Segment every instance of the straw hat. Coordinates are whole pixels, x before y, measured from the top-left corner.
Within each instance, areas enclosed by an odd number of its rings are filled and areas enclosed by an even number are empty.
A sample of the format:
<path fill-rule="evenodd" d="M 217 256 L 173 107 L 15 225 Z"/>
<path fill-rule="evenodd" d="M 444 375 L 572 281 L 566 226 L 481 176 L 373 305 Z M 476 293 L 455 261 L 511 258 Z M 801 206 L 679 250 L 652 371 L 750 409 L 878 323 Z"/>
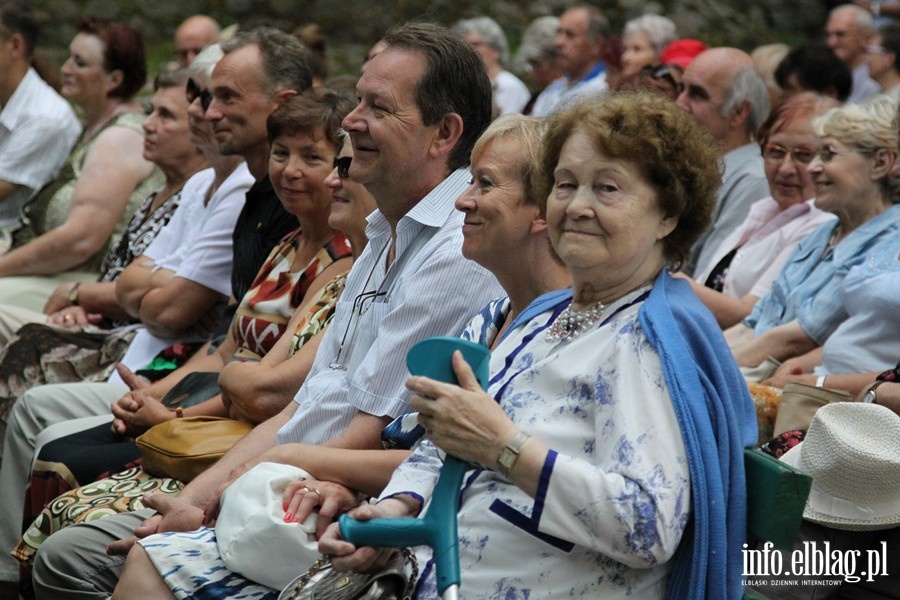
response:
<path fill-rule="evenodd" d="M 849 530 L 876 530 L 893 528 L 900 525 L 900 417 L 884 406 L 854 402 L 837 402 L 825 406 L 816 411 L 804 440 L 785 454 L 781 460 L 812 475 L 812 487 L 803 515 L 805 519 L 836 529 Z"/>

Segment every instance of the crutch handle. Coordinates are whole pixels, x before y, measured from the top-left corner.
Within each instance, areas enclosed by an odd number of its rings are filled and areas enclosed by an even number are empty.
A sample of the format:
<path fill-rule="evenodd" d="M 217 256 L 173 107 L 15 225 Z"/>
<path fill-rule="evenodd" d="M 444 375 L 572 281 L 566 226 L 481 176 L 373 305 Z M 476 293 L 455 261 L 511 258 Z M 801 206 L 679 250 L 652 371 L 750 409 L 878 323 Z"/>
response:
<path fill-rule="evenodd" d="M 428 545 L 434 550 L 435 569 L 438 591 L 442 594 L 450 587 L 452 594 L 460 582 L 460 573 L 456 516 L 460 486 L 468 466 L 466 462 L 447 455 L 432 496 L 432 502 L 423 518 L 378 518 L 365 521 L 357 521 L 344 514 L 338 519 L 342 538 L 358 546 L 389 547 Z M 488 384 L 490 351 L 484 346 L 456 338 L 439 337 L 423 340 L 411 348 L 407 355 L 407 365 L 411 373 L 450 383 L 458 383 L 451 362 L 453 352 L 459 350 L 472 369 L 480 385 L 486 390 Z"/>
<path fill-rule="evenodd" d="M 339 517 L 339 525 L 342 538 L 358 546 L 387 547 L 397 547 L 422 545 L 428 537 L 426 533 L 426 524 L 424 520 L 404 517 L 394 518 L 378 518 L 365 521 L 359 521 L 345 514 Z"/>

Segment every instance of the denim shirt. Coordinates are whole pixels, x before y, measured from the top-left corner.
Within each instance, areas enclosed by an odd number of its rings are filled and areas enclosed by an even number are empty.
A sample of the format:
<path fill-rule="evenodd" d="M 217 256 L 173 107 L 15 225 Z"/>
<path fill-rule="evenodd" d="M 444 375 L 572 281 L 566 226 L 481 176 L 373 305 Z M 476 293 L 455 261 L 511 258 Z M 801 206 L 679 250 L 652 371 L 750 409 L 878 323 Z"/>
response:
<path fill-rule="evenodd" d="M 771 291 L 758 301 L 749 317 L 742 324 L 755 329 L 758 335 L 772 328 L 796 319 L 805 333 L 820 346 L 847 316 L 841 295 L 844 278 L 852 267 L 862 262 L 871 248 L 880 240 L 900 227 L 900 206 L 893 206 L 855 229 L 831 250 L 828 246 L 838 224 L 828 222 L 812 232 L 798 246 L 773 284 Z"/>

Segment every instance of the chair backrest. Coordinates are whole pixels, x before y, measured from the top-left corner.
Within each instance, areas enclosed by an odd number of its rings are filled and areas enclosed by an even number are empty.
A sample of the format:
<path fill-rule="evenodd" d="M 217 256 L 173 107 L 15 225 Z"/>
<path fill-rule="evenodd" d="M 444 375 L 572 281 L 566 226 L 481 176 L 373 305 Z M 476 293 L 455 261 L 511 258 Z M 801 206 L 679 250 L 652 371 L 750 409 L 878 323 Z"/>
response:
<path fill-rule="evenodd" d="M 745 453 L 745 466 L 747 486 L 748 510 L 747 520 L 748 532 L 748 542 L 751 548 L 759 541 L 772 543 L 777 549 L 790 550 L 802 524 L 802 515 L 811 486 L 812 478 L 807 474 L 757 449 L 747 449 Z M 743 600 L 767 600 L 765 596 L 748 587 L 744 589 Z"/>
<path fill-rule="evenodd" d="M 751 545 L 757 541 L 772 542 L 777 549 L 790 550 L 802 524 L 802 515 L 813 479 L 807 474 L 757 449 L 747 449 L 745 453 L 745 466 L 747 485 L 748 509 L 748 532 Z"/>

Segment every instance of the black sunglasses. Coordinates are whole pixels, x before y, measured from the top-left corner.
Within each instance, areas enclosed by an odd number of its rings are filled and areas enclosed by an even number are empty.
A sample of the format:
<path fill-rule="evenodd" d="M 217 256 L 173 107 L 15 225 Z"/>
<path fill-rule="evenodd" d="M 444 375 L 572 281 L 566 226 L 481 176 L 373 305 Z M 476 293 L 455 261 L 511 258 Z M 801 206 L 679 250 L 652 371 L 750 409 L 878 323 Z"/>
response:
<path fill-rule="evenodd" d="M 188 78 L 186 85 L 186 98 L 190 105 L 192 103 L 199 98 L 201 106 L 204 112 L 208 109 L 212 101 L 212 94 L 206 89 L 201 89 L 192 78 Z"/>
<path fill-rule="evenodd" d="M 683 89 L 682 78 L 682 74 L 681 70 L 670 65 L 648 65 L 642 68 L 642 72 L 646 74 L 655 80 L 664 80 L 670 83 L 673 87 L 675 91 L 680 93 Z"/>
<path fill-rule="evenodd" d="M 349 178 L 349 169 L 352 161 L 352 157 L 349 156 L 345 157 L 338 157 L 334 159 L 333 164 L 333 168 L 337 169 L 339 178 L 344 179 Z"/>

